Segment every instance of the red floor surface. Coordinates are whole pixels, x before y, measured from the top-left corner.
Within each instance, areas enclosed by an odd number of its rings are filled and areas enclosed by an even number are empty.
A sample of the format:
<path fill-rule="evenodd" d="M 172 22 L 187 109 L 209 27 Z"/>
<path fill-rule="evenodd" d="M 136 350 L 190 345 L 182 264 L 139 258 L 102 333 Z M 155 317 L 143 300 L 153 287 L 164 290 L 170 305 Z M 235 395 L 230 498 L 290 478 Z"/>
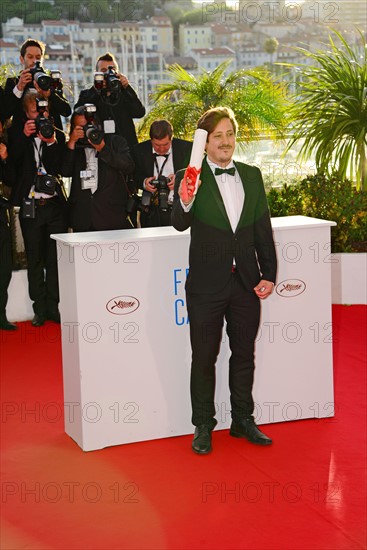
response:
<path fill-rule="evenodd" d="M 214 549 L 349 550 L 366 548 L 366 330 L 366 306 L 333 306 L 335 393 L 336 413 L 334 418 L 280 423 L 262 427 L 274 440 L 273 447 L 263 448 L 228 436 L 228 430 L 213 434 L 213 454 L 198 457 L 191 452 L 191 436 L 180 437 L 121 446 L 85 454 L 63 431 L 60 328 L 52 322 L 37 330 L 28 323 L 22 323 L 17 333 L 0 332 L 1 352 L 1 441 L 2 445 L 1 466 L 1 548 L 5 550 L 24 549 Z"/>

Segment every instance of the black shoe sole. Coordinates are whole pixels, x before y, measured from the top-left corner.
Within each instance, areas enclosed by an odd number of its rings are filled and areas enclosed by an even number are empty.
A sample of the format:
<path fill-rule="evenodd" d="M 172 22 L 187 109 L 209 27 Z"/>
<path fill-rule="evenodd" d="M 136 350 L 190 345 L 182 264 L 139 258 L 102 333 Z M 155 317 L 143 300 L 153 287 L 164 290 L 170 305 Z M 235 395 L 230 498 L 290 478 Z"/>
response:
<path fill-rule="evenodd" d="M 245 435 L 238 432 L 233 432 L 235 431 L 230 430 L 229 435 L 236 438 L 244 438 L 251 443 L 258 445 L 267 446 L 272 444 L 272 440 L 269 441 L 260 439 L 256 441 L 253 440 L 249 438 Z"/>
<path fill-rule="evenodd" d="M 204 455 L 208 454 L 212 451 L 212 447 L 210 447 L 210 449 L 206 451 L 204 451 L 196 450 L 193 446 L 192 448 L 193 452 L 196 454 L 200 455 Z"/>

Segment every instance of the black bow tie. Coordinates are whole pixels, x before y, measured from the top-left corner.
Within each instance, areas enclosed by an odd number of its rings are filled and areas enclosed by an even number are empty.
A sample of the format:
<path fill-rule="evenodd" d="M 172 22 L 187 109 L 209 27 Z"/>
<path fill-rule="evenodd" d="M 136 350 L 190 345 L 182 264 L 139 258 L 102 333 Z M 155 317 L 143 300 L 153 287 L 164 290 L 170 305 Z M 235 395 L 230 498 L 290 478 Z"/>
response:
<path fill-rule="evenodd" d="M 225 173 L 230 175 L 233 176 L 235 175 L 235 167 L 230 167 L 232 168 L 225 169 L 215 168 L 215 173 L 216 177 L 218 175 L 225 174 Z"/>
<path fill-rule="evenodd" d="M 163 157 L 167 159 L 169 156 L 169 154 L 164 154 L 164 155 L 162 154 L 154 153 L 154 157 L 156 158 L 159 157 Z"/>

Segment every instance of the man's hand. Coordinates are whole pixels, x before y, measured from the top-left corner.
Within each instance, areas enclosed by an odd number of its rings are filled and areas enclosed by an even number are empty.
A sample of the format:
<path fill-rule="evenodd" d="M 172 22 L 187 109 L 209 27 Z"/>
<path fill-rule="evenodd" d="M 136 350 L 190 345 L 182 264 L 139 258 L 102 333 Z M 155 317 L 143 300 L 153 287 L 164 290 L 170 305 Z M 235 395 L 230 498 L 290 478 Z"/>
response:
<path fill-rule="evenodd" d="M 186 173 L 181 181 L 178 192 L 181 200 L 184 205 L 187 206 L 193 201 L 195 197 L 194 192 L 195 194 L 196 182 L 196 175 L 194 180 L 191 175 Z M 197 182 L 197 190 L 201 184 L 200 178 Z"/>
<path fill-rule="evenodd" d="M 84 130 L 82 126 L 78 125 L 74 127 L 72 132 L 71 132 L 67 146 L 69 149 L 74 150 L 76 142 L 84 137 Z"/>
<path fill-rule="evenodd" d="M 261 299 L 265 299 L 272 293 L 274 286 L 272 282 L 264 280 L 261 280 L 255 288 L 254 286 L 254 290 L 257 296 Z"/>
<path fill-rule="evenodd" d="M 7 159 L 8 155 L 7 147 L 4 143 L 0 143 L 0 157 L 3 161 Z"/>
<path fill-rule="evenodd" d="M 88 141 L 96 151 L 100 152 L 105 146 L 105 142 L 103 138 L 102 141 L 98 144 L 93 144 L 89 139 Z"/>
<path fill-rule="evenodd" d="M 29 137 L 35 133 L 36 129 L 35 121 L 30 119 L 26 121 L 23 131 L 26 137 Z"/>
<path fill-rule="evenodd" d="M 34 82 L 34 86 L 36 90 L 40 95 L 46 99 L 48 99 L 49 98 L 51 94 L 51 90 L 42 90 L 36 82 Z"/>
<path fill-rule="evenodd" d="M 169 179 L 167 185 L 170 191 L 172 191 L 174 190 L 175 178 L 175 174 L 169 174 L 171 175 L 167 176 Z"/>
<path fill-rule="evenodd" d="M 117 73 L 117 75 L 123 88 L 127 88 L 129 84 L 129 81 L 125 74 L 119 73 Z"/>
<path fill-rule="evenodd" d="M 151 193 L 155 193 L 156 189 L 156 187 L 152 185 L 151 186 L 151 182 L 155 179 L 153 175 L 152 177 L 146 178 L 144 181 L 144 185 L 145 189 Z"/>
<path fill-rule="evenodd" d="M 21 71 L 18 83 L 16 85 L 19 91 L 24 91 L 25 87 L 31 82 L 32 82 L 32 74 L 31 74 L 29 69 L 23 69 L 25 70 Z"/>

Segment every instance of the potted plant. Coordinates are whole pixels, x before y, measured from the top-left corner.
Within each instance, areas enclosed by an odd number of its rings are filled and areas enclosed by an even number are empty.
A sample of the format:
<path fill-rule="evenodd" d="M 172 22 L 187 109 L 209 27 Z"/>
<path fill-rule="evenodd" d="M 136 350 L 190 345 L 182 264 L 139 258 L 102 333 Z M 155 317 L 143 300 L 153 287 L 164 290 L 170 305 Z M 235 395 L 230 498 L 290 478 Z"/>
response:
<path fill-rule="evenodd" d="M 333 303 L 366 303 L 366 267 L 367 263 L 366 240 L 367 148 L 367 42 L 362 32 L 358 31 L 358 43 L 352 48 L 340 33 L 333 31 L 338 44 L 331 35 L 328 49 L 312 52 L 302 48 L 297 48 L 312 64 L 297 65 L 300 82 L 289 111 L 292 134 L 287 146 L 287 151 L 297 142 L 301 142 L 299 158 L 304 159 L 315 156 L 317 175 L 306 178 L 296 189 L 283 188 L 279 196 L 270 193 L 272 216 L 281 207 L 283 213 L 287 209 L 285 203 L 289 205 L 288 214 L 299 213 L 336 221 L 338 226 L 332 229 L 332 250 L 335 254 L 332 265 Z M 295 199 L 295 193 L 300 193 L 299 199 Z M 293 69 L 295 64 L 285 64 Z"/>

